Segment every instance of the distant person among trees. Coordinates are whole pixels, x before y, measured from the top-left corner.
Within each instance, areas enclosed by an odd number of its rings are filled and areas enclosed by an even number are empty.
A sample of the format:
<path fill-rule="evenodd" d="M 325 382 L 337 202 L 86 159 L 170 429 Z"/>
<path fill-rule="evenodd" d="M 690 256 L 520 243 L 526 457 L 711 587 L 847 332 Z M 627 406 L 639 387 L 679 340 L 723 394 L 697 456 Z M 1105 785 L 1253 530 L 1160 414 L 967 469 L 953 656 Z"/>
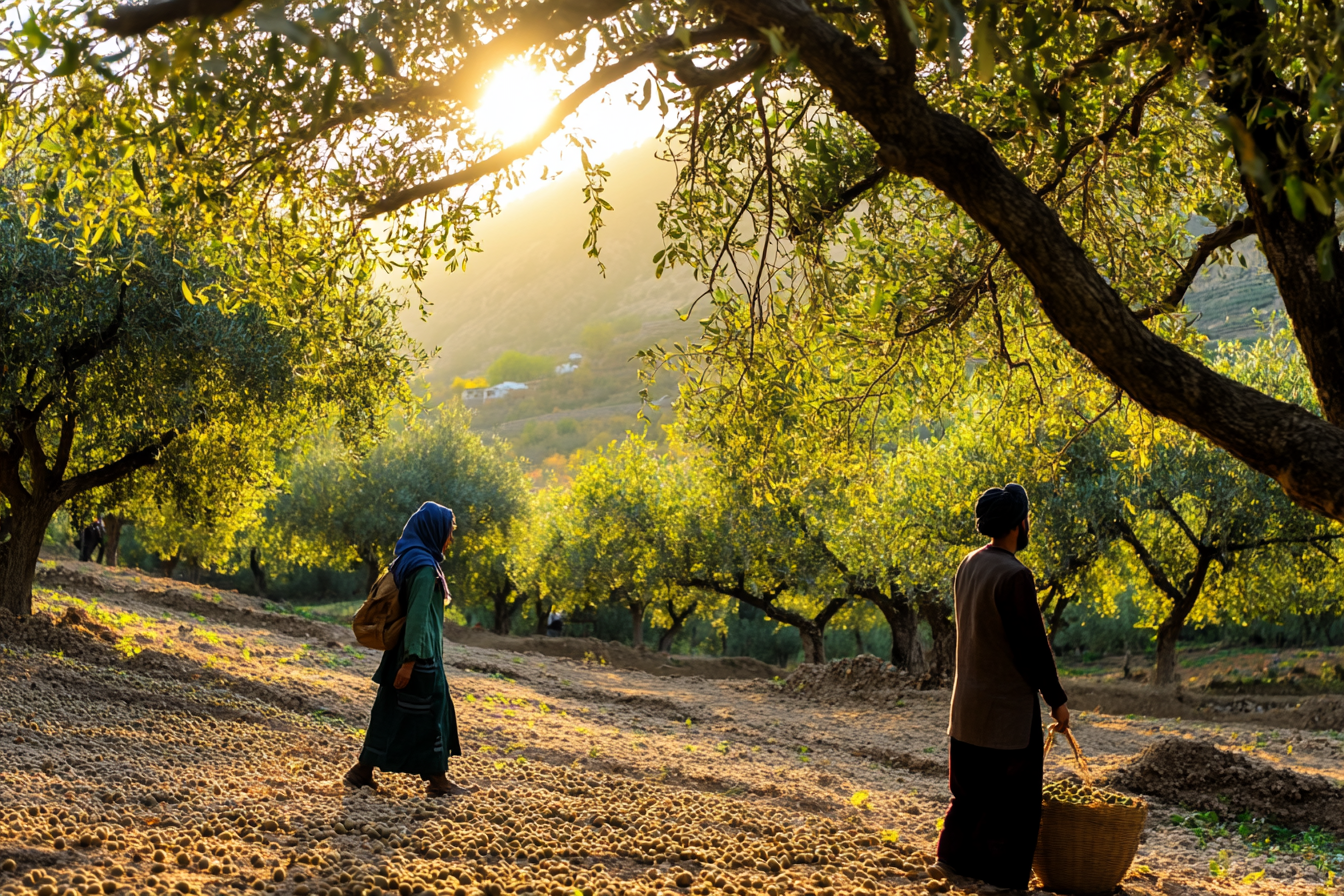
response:
<path fill-rule="evenodd" d="M 954 578 L 956 653 L 950 724 L 949 782 L 952 795 L 937 846 L 938 863 L 946 872 L 982 880 L 994 887 L 1023 890 L 1028 888 L 1040 821 L 1043 766 L 1043 737 L 1038 692 L 1048 701 L 1057 730 L 1067 730 L 1069 713 L 1038 605 L 1033 575 L 1015 556 L 1030 543 L 1029 499 L 1023 487 L 1012 482 L 1002 488 L 990 488 L 980 495 L 975 506 L 977 531 L 993 540 L 964 558 Z"/>
<path fill-rule="evenodd" d="M 547 629 L 547 637 L 558 637 L 563 634 L 564 622 L 564 615 L 562 611 L 554 610 L 548 614 Z"/>
<path fill-rule="evenodd" d="M 95 547 L 98 555 L 96 562 L 102 563 L 104 558 L 106 529 L 101 516 L 97 516 L 93 521 L 82 529 L 79 539 L 80 561 L 88 561 L 92 559 Z"/>
<path fill-rule="evenodd" d="M 440 565 L 444 552 L 453 542 L 456 525 L 453 511 L 441 505 L 427 501 L 406 522 L 390 566 L 407 617 L 399 643 L 386 651 L 373 679 L 379 686 L 359 761 L 343 776 L 347 786 L 376 788 L 373 769 L 394 773 L 416 774 L 428 782 L 427 795 L 460 795 L 473 792 L 452 782 L 446 775 L 449 756 L 462 756 L 454 707 L 447 686 L 442 657 L 444 602 L 452 600 Z"/>

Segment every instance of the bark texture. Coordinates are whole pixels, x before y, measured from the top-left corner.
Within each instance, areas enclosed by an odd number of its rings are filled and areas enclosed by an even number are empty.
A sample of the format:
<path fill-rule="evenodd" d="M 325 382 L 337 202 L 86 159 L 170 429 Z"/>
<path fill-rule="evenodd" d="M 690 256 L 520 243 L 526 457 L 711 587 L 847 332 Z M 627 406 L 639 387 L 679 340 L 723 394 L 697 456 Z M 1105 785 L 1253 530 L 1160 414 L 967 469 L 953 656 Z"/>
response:
<path fill-rule="evenodd" d="M 676 609 L 672 600 L 667 600 L 665 609 L 673 623 L 665 631 L 660 634 L 657 650 L 662 653 L 669 653 L 673 642 L 677 635 L 684 630 L 685 624 L 698 607 L 698 601 L 693 601 L 679 613 Z"/>
<path fill-rule="evenodd" d="M 162 435 L 145 447 L 130 452 L 114 462 L 69 476 L 78 419 L 75 413 L 58 414 L 53 408 L 54 395 L 33 408 L 11 408 L 4 427 L 6 439 L 0 446 L 0 492 L 8 505 L 6 514 L 0 518 L 0 538 L 9 537 L 0 544 L 0 609 L 19 615 L 31 614 L 31 589 L 40 549 L 47 527 L 57 510 L 74 496 L 115 481 L 156 461 L 161 450 L 174 438 L 174 433 Z M 55 445 L 45 445 L 40 430 L 44 420 L 54 420 L 58 427 Z"/>
<path fill-rule="evenodd" d="M 32 586 L 47 525 L 59 506 L 38 505 L 21 508 L 12 508 L 7 521 L 10 525 L 10 539 L 0 545 L 0 586 L 3 596 L 3 610 L 15 615 L 26 616 L 32 613 Z"/>
<path fill-rule="evenodd" d="M 892 642 L 889 662 L 898 668 L 913 674 L 922 673 L 924 666 L 923 651 L 918 638 L 919 614 L 906 594 L 901 591 L 895 591 L 889 596 L 876 588 L 861 588 L 851 588 L 851 593 L 874 604 L 883 615 L 891 632 Z"/>
<path fill-rule="evenodd" d="M 936 681 L 951 682 L 955 671 L 956 631 L 952 608 L 935 588 L 915 593 L 915 604 L 921 620 L 928 624 L 932 641 L 932 645 L 927 657 L 927 674 Z"/>
<path fill-rule="evenodd" d="M 109 567 L 117 567 L 119 560 L 119 546 L 122 530 L 127 521 L 120 513 L 109 513 L 104 518 L 106 529 L 106 534 L 105 538 L 106 544 L 105 565 Z"/>

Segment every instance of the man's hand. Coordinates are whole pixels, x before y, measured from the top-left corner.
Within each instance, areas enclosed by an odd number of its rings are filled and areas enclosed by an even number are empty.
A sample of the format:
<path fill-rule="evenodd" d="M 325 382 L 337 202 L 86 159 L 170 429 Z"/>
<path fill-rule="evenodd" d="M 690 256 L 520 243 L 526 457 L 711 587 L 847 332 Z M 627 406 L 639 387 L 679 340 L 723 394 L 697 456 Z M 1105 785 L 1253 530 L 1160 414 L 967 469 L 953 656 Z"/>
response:
<path fill-rule="evenodd" d="M 407 660 L 400 668 L 394 682 L 394 688 L 399 690 L 404 688 L 409 684 L 415 662 L 414 660 Z M 1067 711 L 1065 717 L 1067 718 Z"/>
<path fill-rule="evenodd" d="M 1052 729 L 1061 733 L 1068 730 L 1069 724 L 1070 714 L 1066 703 L 1052 709 L 1051 715 L 1055 722 Z"/>

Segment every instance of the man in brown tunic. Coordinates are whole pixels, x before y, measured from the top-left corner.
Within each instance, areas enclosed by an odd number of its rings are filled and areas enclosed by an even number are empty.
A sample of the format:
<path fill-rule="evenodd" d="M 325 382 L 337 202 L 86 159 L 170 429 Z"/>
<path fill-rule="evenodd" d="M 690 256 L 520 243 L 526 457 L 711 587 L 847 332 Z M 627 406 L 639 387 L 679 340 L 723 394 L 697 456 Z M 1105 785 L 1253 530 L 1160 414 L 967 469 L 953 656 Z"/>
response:
<path fill-rule="evenodd" d="M 1015 556 L 1030 541 L 1029 501 L 1022 486 L 1014 483 L 985 491 L 976 502 L 976 527 L 991 543 L 965 556 L 953 580 L 957 639 L 950 726 L 949 778 L 952 795 L 937 847 L 938 863 L 948 872 L 974 878 L 1001 888 L 1027 889 L 1040 820 L 1043 765 L 1043 739 L 1038 692 L 1047 700 L 1058 729 L 1067 729 L 1069 713 L 1039 609 L 1032 574 Z"/>

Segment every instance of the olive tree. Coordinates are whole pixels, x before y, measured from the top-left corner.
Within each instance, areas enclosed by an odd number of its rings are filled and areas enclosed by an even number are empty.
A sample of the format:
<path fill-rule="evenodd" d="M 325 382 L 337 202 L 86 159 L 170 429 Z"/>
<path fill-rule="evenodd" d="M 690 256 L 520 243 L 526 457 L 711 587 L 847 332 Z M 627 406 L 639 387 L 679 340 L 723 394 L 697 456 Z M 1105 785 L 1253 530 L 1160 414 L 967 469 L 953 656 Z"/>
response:
<path fill-rule="evenodd" d="M 693 558 L 683 573 L 682 584 L 755 608 L 767 618 L 798 629 L 806 663 L 825 663 L 825 629 L 851 602 L 842 573 L 827 550 L 824 538 L 806 517 L 806 505 L 787 483 L 755 490 L 733 475 L 731 458 L 711 459 L 706 451 L 699 457 L 693 506 L 696 511 L 687 526 Z"/>
<path fill-rule="evenodd" d="M 460 527 L 459 539 L 445 558 L 446 569 L 471 595 L 493 605 L 500 594 L 507 605 L 516 589 L 503 559 L 516 532 L 532 509 L 525 476 L 502 442 L 486 442 L 470 429 L 470 414 L 457 402 L 415 418 L 395 430 L 364 456 L 353 456 L 335 443 L 325 444 L 296 461 L 286 492 L 278 497 L 269 511 L 274 549 L 292 562 L 307 565 L 363 565 L 370 588 L 392 557 L 394 545 L 409 515 L 426 500 L 453 508 Z"/>
<path fill-rule="evenodd" d="M 556 607 L 573 610 L 595 603 L 617 603 L 630 614 L 633 647 L 643 647 L 644 619 L 651 605 L 664 596 L 673 575 L 682 534 L 673 490 L 667 487 L 668 459 L 658 456 L 648 442 L 633 437 L 588 457 L 576 473 L 571 488 L 553 507 L 557 528 L 562 533 L 560 561 L 564 567 L 557 582 L 566 583 L 555 594 Z"/>
<path fill-rule="evenodd" d="M 301 443 L 306 426 L 322 419 L 358 432 L 375 428 L 389 401 L 405 394 L 402 380 L 409 363 L 393 301 L 363 285 L 337 278 L 315 287 L 258 273 L 245 297 L 224 288 L 212 267 L 197 265 L 182 247 L 144 235 L 101 238 L 77 247 L 55 215 L 24 221 L 12 203 L 0 206 L 0 391 L 0 608 L 22 615 L 31 611 L 31 585 L 44 532 L 54 512 L 71 499 L 159 463 L 182 473 L 199 461 L 189 475 L 204 482 L 231 466 L 229 458 L 201 446 L 228 444 L 280 447 Z M 269 313 L 266 306 L 317 305 L 306 318 L 285 321 Z"/>
<path fill-rule="evenodd" d="M 1333 559 L 1330 546 L 1344 535 L 1339 525 L 1296 508 L 1268 477 L 1246 468 L 1224 451 L 1168 423 L 1135 440 L 1116 419 L 1099 424 L 1109 456 L 1106 464 L 1092 464 L 1087 511 L 1109 542 L 1123 546 L 1148 582 L 1138 590 L 1140 600 L 1156 630 L 1155 686 L 1177 684 L 1177 646 L 1182 629 L 1192 620 L 1277 616 L 1299 600 L 1314 603 L 1330 588 L 1299 588 L 1304 570 L 1320 566 L 1320 557 Z M 1210 354 L 1215 366 L 1238 378 L 1312 405 L 1304 364 L 1285 332 L 1246 348 L 1232 344 Z"/>

